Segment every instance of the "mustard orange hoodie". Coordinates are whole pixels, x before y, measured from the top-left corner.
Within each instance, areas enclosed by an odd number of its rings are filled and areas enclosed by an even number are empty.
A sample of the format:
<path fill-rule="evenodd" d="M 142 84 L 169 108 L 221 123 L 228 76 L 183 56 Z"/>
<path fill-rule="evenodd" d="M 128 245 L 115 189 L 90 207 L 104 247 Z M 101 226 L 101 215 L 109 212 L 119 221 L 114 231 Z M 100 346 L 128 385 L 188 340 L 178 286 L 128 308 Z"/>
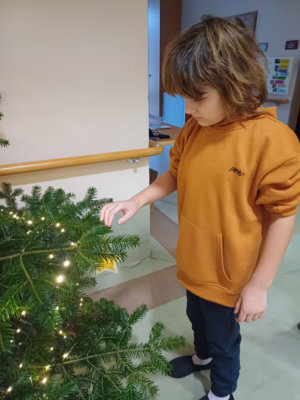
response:
<path fill-rule="evenodd" d="M 190 119 L 180 132 L 170 153 L 170 172 L 177 180 L 179 235 L 176 254 L 178 268 L 177 275 L 180 282 L 189 290 L 200 297 L 233 308 L 242 290 L 249 281 L 257 265 L 262 239 L 262 206 L 271 213 L 280 214 L 283 218 L 297 213 L 297 205 L 300 201 L 300 146 L 297 136 L 288 127 L 277 120 L 275 107 L 266 109 L 261 108 L 246 117 L 240 117 L 229 123 L 222 122 L 214 126 L 201 127 L 195 119 Z"/>

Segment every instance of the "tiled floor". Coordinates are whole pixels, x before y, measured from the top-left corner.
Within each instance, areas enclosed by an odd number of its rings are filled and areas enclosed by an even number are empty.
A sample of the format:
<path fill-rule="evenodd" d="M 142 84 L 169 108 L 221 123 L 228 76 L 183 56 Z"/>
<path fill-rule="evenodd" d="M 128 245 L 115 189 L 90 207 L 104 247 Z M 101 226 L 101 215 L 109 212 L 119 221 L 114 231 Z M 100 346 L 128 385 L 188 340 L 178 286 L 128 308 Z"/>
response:
<path fill-rule="evenodd" d="M 300 400 L 300 333 L 295 326 L 300 320 L 300 215 L 297 215 L 296 230 L 268 296 L 268 309 L 263 319 L 249 324 L 241 324 L 242 335 L 241 362 L 242 366 L 238 389 L 235 394 L 236 400 Z M 185 312 L 186 301 L 185 297 L 177 298 L 150 310 L 145 318 L 136 325 L 134 331 L 134 339 L 146 342 L 151 328 L 156 321 L 162 321 L 166 327 L 166 335 L 184 335 L 187 342 L 186 347 L 175 353 L 165 354 L 168 359 L 181 355 L 193 353 L 193 337 L 191 327 Z M 151 241 L 153 259 L 146 261 L 136 268 L 120 270 L 118 275 L 108 273 L 105 279 L 101 279 L 97 290 L 108 288 L 138 278 L 157 273 L 166 268 L 172 273 L 175 260 L 154 237 Z M 167 377 L 158 376 L 152 377 L 161 390 L 158 399 L 167 400 L 199 400 L 210 388 L 209 371 L 197 373 L 183 379 L 177 380 Z M 176 195 L 174 194 L 156 203 L 157 209 L 164 213 L 165 217 L 177 224 L 177 214 Z"/>

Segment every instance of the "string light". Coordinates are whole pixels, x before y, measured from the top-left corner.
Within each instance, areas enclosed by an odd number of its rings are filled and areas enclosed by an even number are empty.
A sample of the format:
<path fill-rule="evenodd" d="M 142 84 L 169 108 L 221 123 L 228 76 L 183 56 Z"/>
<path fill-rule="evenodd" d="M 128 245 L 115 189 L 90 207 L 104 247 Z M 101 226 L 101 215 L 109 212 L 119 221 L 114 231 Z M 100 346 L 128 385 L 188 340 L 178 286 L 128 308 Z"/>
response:
<path fill-rule="evenodd" d="M 78 284 L 80 283 L 76 283 L 76 286 L 80 285 Z"/>
<path fill-rule="evenodd" d="M 49 365 L 45 367 L 47 371 L 49 368 L 50 370 L 50 366 Z"/>
<path fill-rule="evenodd" d="M 10 387 L 6 390 L 9 392 L 13 391 L 12 390 L 12 387 Z"/>
<path fill-rule="evenodd" d="M 50 259 L 54 258 L 54 256 L 55 255 L 51 254 L 49 256 Z"/>
<path fill-rule="evenodd" d="M 22 311 L 22 313 L 21 314 L 25 316 L 26 315 L 26 311 Z"/>
<path fill-rule="evenodd" d="M 13 218 L 16 218 L 18 216 L 14 215 L 13 214 Z"/>
<path fill-rule="evenodd" d="M 17 219 L 19 219 L 18 215 L 16 218 Z"/>
<path fill-rule="evenodd" d="M 32 223 L 32 221 L 30 220 L 28 221 L 27 221 L 30 226 Z"/>
<path fill-rule="evenodd" d="M 52 347 L 51 346 L 50 351 L 53 351 L 54 348 Z"/>
<path fill-rule="evenodd" d="M 66 336 L 64 336 L 64 339 L 66 339 Z"/>
<path fill-rule="evenodd" d="M 23 364 L 20 364 L 19 367 L 22 368 Z"/>
<path fill-rule="evenodd" d="M 65 229 L 61 229 L 61 232 L 65 232 Z"/>
<path fill-rule="evenodd" d="M 45 220 L 45 218 L 43 217 L 40 219 Z"/>
<path fill-rule="evenodd" d="M 80 303 L 80 308 L 82 305 L 82 303 Z"/>
<path fill-rule="evenodd" d="M 70 265 L 70 261 L 68 260 L 67 260 L 62 264 L 66 267 Z"/>
<path fill-rule="evenodd" d="M 67 358 L 68 356 L 68 354 L 66 352 L 63 356 L 63 358 Z"/>
<path fill-rule="evenodd" d="M 80 300 L 81 301 L 83 301 L 82 297 Z"/>
<path fill-rule="evenodd" d="M 76 244 L 72 242 L 71 241 L 71 245 L 74 246 Z"/>
<path fill-rule="evenodd" d="M 31 232 L 29 231 L 26 233 L 29 234 Z"/>
<path fill-rule="evenodd" d="M 44 384 L 47 382 L 47 378 L 44 378 L 42 381 L 43 385 Z"/>
<path fill-rule="evenodd" d="M 56 223 L 56 227 L 59 227 L 61 225 L 58 223 Z"/>
<path fill-rule="evenodd" d="M 59 307 L 57 305 L 56 310 L 59 310 Z"/>
<path fill-rule="evenodd" d="M 12 341 L 14 340 L 10 340 L 10 343 L 14 342 Z"/>
<path fill-rule="evenodd" d="M 62 334 L 63 333 L 61 329 L 59 332 L 59 334 Z"/>
<path fill-rule="evenodd" d="M 61 283 L 63 280 L 64 279 L 62 275 L 61 275 L 57 277 L 57 282 Z"/>
<path fill-rule="evenodd" d="M 13 214 L 11 211 L 9 214 Z"/>
<path fill-rule="evenodd" d="M 16 332 L 19 333 L 20 331 L 19 327 Z"/>

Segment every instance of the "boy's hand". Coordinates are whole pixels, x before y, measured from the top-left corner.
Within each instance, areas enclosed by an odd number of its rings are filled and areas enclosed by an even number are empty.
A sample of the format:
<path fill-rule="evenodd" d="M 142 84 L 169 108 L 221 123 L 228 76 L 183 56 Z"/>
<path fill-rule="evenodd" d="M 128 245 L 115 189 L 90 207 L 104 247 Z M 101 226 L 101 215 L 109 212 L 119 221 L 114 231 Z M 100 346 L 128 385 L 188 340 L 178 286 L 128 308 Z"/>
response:
<path fill-rule="evenodd" d="M 117 213 L 121 211 L 122 211 L 124 215 L 120 220 L 119 218 L 118 224 L 120 225 L 125 223 L 138 212 L 139 208 L 139 207 L 135 201 L 131 199 L 131 200 L 115 202 L 116 203 L 111 203 L 104 206 L 103 207 L 101 211 L 100 217 L 100 221 L 104 221 L 104 222 L 106 226 L 111 226 L 114 218 Z"/>
<path fill-rule="evenodd" d="M 259 287 L 250 282 L 244 287 L 244 288 L 236 304 L 234 312 L 235 314 L 239 313 L 239 317 L 235 320 L 238 322 L 245 322 L 249 323 L 263 317 L 267 307 L 267 290 Z"/>

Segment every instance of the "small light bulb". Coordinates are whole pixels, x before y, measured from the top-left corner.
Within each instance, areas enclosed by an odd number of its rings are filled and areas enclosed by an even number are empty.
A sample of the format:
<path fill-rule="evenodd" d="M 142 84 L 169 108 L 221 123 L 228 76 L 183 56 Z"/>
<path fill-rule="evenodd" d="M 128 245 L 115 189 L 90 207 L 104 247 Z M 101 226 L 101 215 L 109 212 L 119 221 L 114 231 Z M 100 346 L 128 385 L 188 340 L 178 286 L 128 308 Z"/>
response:
<path fill-rule="evenodd" d="M 64 339 L 66 339 L 66 336 L 64 336 Z"/>
<path fill-rule="evenodd" d="M 45 220 L 45 218 L 43 217 L 40 219 Z"/>
<path fill-rule="evenodd" d="M 57 277 L 57 282 L 61 283 L 63 280 L 64 279 L 63 276 L 62 277 L 61 275 Z"/>
<path fill-rule="evenodd" d="M 78 284 L 80 283 L 76 283 L 76 286 L 80 285 Z"/>
<path fill-rule="evenodd" d="M 65 232 L 65 229 L 61 229 L 61 232 Z"/>
<path fill-rule="evenodd" d="M 16 215 L 13 215 L 13 218 L 16 218 Z"/>
<path fill-rule="evenodd" d="M 11 211 L 9 214 L 13 214 Z"/>
<path fill-rule="evenodd" d="M 21 314 L 25 316 L 26 315 L 26 311 L 22 311 L 22 313 Z"/>
<path fill-rule="evenodd" d="M 81 301 L 83 301 L 82 297 L 80 300 Z"/>
<path fill-rule="evenodd" d="M 9 392 L 13 391 L 12 390 L 12 387 L 10 387 L 6 390 Z"/>
<path fill-rule="evenodd" d="M 19 327 L 16 332 L 19 333 L 20 331 Z"/>
<path fill-rule="evenodd" d="M 20 364 L 19 367 L 22 368 L 23 364 Z"/>
<path fill-rule="evenodd" d="M 17 219 L 19 219 L 18 215 L 16 218 Z"/>
<path fill-rule="evenodd" d="M 63 333 L 61 329 L 59 332 L 59 334 L 62 334 Z"/>
<path fill-rule="evenodd" d="M 29 234 L 31 232 L 29 231 L 26 233 Z"/>
<path fill-rule="evenodd" d="M 52 352 L 54 348 L 52 347 L 50 349 Z"/>
<path fill-rule="evenodd" d="M 14 340 L 10 340 L 10 343 L 14 342 L 12 341 Z"/>
<path fill-rule="evenodd" d="M 70 265 L 70 261 L 68 260 L 67 260 L 62 264 L 66 267 Z"/>
<path fill-rule="evenodd" d="M 82 303 L 80 303 L 80 308 L 82 305 Z"/>
<path fill-rule="evenodd" d="M 29 219 L 28 224 L 31 225 L 32 223 L 31 219 L 30 221 Z"/>
<path fill-rule="evenodd" d="M 56 310 L 59 310 L 59 307 L 57 305 Z"/>
<path fill-rule="evenodd" d="M 50 259 L 54 258 L 54 256 L 55 255 L 51 254 L 49 256 Z"/>
<path fill-rule="evenodd" d="M 56 223 L 56 227 L 59 227 L 61 225 L 58 223 Z"/>
<path fill-rule="evenodd" d="M 73 247 L 75 245 L 72 241 L 71 244 Z"/>
<path fill-rule="evenodd" d="M 46 369 L 47 370 L 51 367 L 49 365 L 45 367 Z"/>
<path fill-rule="evenodd" d="M 63 358 L 69 357 L 68 356 L 68 354 L 66 352 L 63 356 Z"/>
<path fill-rule="evenodd" d="M 47 378 L 45 378 L 42 380 L 42 384 L 43 382 L 44 384 L 47 382 Z"/>

